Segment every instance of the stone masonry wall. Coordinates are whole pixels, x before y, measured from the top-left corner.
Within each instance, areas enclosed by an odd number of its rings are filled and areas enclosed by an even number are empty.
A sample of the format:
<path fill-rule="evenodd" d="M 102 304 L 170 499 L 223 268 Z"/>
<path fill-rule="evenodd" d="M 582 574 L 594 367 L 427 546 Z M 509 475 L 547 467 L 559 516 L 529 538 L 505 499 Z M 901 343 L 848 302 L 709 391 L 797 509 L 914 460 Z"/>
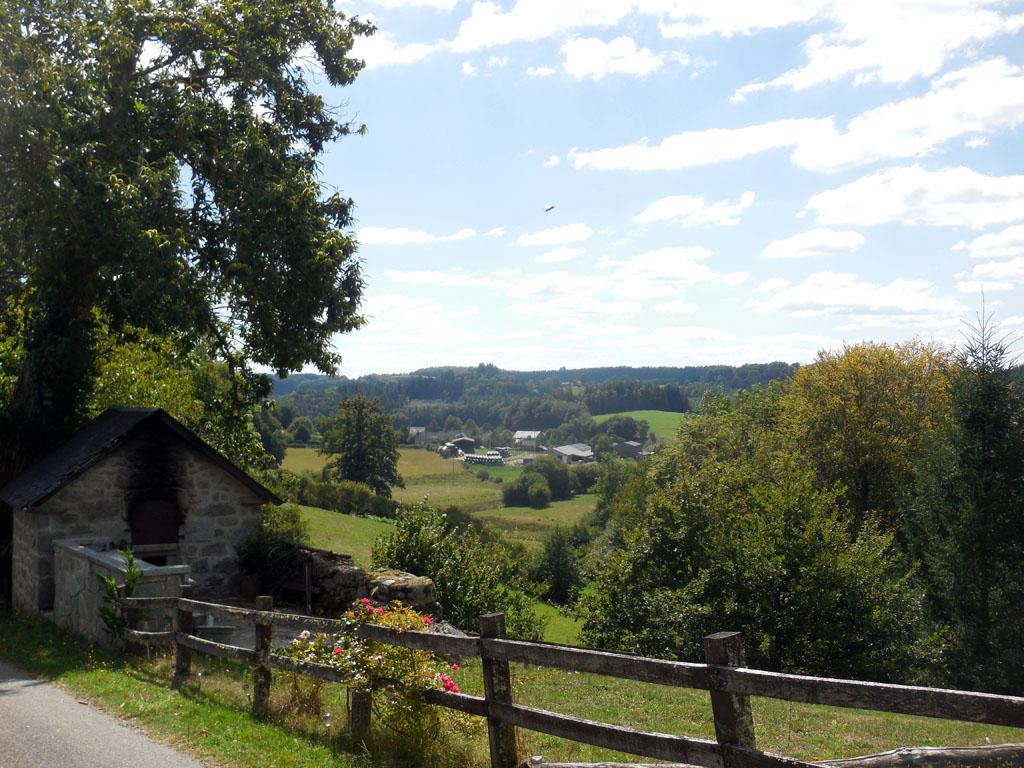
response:
<path fill-rule="evenodd" d="M 54 608 L 54 540 L 70 538 L 102 538 L 120 546 L 130 543 L 129 506 L 138 473 L 139 449 L 130 442 L 107 455 L 35 509 L 14 511 L 12 551 L 13 601 L 15 609 L 33 613 Z M 259 527 L 261 518 L 260 499 L 235 478 L 170 435 L 164 447 L 169 464 L 174 467 L 177 501 L 185 519 L 179 531 L 179 556 L 167 564 L 189 564 L 198 596 L 221 597 L 237 593 L 238 581 L 235 547 Z"/>

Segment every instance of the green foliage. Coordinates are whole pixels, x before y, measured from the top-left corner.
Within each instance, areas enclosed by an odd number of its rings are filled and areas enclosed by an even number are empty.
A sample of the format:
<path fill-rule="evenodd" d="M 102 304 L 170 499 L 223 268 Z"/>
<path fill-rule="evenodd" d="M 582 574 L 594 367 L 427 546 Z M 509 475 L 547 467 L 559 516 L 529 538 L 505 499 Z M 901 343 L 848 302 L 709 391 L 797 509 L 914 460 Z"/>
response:
<path fill-rule="evenodd" d="M 284 504 L 277 506 L 264 506 L 261 528 L 238 547 L 238 564 L 243 573 L 259 577 L 262 589 L 273 591 L 300 566 L 302 558 L 302 548 L 309 545 L 309 527 L 303 518 L 299 507 L 294 504 Z"/>
<path fill-rule="evenodd" d="M 101 588 L 103 602 L 99 610 L 99 615 L 104 627 L 104 631 L 115 641 L 123 638 L 127 623 L 122 609 L 119 603 L 118 589 L 119 585 L 116 576 L 111 575 L 95 574 Z M 117 550 L 125 561 L 124 590 L 124 597 L 131 597 L 141 573 L 135 560 L 134 553 L 130 550 Z"/>
<path fill-rule="evenodd" d="M 524 472 L 511 482 L 503 486 L 502 493 L 502 501 L 505 506 L 528 506 L 537 509 L 543 509 L 549 506 L 552 499 L 552 494 L 547 479 L 543 476 L 536 473 Z"/>
<path fill-rule="evenodd" d="M 304 445 L 310 443 L 312 439 L 314 430 L 313 424 L 310 418 L 302 415 L 293 419 L 290 429 L 290 435 L 293 442 Z"/>
<path fill-rule="evenodd" d="M 936 615 L 950 629 L 951 643 L 944 658 L 950 681 L 959 686 L 1018 693 L 1024 685 L 1024 651 L 1019 640 L 1024 634 L 1024 515 L 1024 394 L 1008 368 L 1008 342 L 986 316 L 981 317 L 958 353 L 952 376 L 952 429 L 950 433 L 951 462 L 942 465 L 938 497 L 929 497 L 919 510 L 918 531 L 923 533 L 914 552 L 923 562 L 932 588 Z"/>
<path fill-rule="evenodd" d="M 357 394 L 340 402 L 336 416 L 320 421 L 320 429 L 324 437 L 321 452 L 330 456 L 325 469 L 325 478 L 349 480 L 364 483 L 381 496 L 390 498 L 392 486 L 403 487 L 403 482 L 398 470 L 399 453 L 392 421 L 385 413 L 378 402 Z"/>
<path fill-rule="evenodd" d="M 287 493 L 289 499 L 304 505 L 318 507 L 349 515 L 394 519 L 400 505 L 393 500 L 376 494 L 370 487 L 362 483 L 348 480 L 332 481 L 318 481 L 302 475 L 292 483 Z"/>
<path fill-rule="evenodd" d="M 373 561 L 375 567 L 395 568 L 431 578 L 435 583 L 445 619 L 461 629 L 477 632 L 479 616 L 499 611 L 506 613 L 506 627 L 510 636 L 523 639 L 540 638 L 544 626 L 531 606 L 517 573 L 519 565 L 510 559 L 508 546 L 499 539 L 484 536 L 473 528 L 451 530 L 443 513 L 424 504 L 405 508 L 399 514 L 394 533 L 380 538 L 374 546 Z"/>
<path fill-rule="evenodd" d="M 923 599 L 891 538 L 868 517 L 855 527 L 840 488 L 820 488 L 816 474 L 778 438 L 780 388 L 749 391 L 736 399 L 706 398 L 702 414 L 683 423 L 679 439 L 644 470 L 608 462 L 597 486 L 603 491 L 597 514 L 608 520 L 602 557 L 592 559 L 598 582 L 581 600 L 585 642 L 694 660 L 701 658 L 704 635 L 732 628 L 744 632 L 750 664 L 775 669 L 877 679 L 906 679 L 915 675 L 924 649 Z"/>
<path fill-rule="evenodd" d="M 543 585 L 540 591 L 541 597 L 559 605 L 564 605 L 574 602 L 583 584 L 583 580 L 577 554 L 570 534 L 561 528 L 554 528 L 545 540 L 543 547 L 530 571 L 531 580 Z"/>
<path fill-rule="evenodd" d="M 576 494 L 582 494 L 591 493 L 594 489 L 601 475 L 601 466 L 599 463 L 589 462 L 572 465 L 569 469 L 573 493 Z"/>
<path fill-rule="evenodd" d="M 346 17 L 326 0 L 269 0 L 257 3 L 111 0 L 0 0 L 0 262 L 0 306 L 16 302 L 17 372 L 0 429 L 0 483 L 61 441 L 84 420 L 96 375 L 98 322 L 105 317 L 116 334 L 130 326 L 177 334 L 192 344 L 210 344 L 218 359 L 241 370 L 248 362 L 286 372 L 310 364 L 331 372 L 338 361 L 333 335 L 358 327 L 362 279 L 350 227 L 352 201 L 321 191 L 318 160 L 328 143 L 352 131 L 310 86 L 302 71 L 313 58 L 332 86 L 352 83 L 363 63 L 349 57 L 355 37 L 372 32 L 372 25 Z"/>

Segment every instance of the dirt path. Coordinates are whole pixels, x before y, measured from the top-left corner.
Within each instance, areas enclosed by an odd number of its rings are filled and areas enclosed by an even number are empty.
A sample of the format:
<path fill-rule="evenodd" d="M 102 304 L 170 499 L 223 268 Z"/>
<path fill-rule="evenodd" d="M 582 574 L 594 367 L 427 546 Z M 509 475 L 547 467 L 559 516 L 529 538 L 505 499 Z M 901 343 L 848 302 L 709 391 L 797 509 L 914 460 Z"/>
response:
<path fill-rule="evenodd" d="M 51 684 L 36 679 L 0 661 L 0 768 L 160 768 L 204 768 L 204 764 L 149 739 L 146 735 L 89 705 L 81 703 L 69 693 Z"/>

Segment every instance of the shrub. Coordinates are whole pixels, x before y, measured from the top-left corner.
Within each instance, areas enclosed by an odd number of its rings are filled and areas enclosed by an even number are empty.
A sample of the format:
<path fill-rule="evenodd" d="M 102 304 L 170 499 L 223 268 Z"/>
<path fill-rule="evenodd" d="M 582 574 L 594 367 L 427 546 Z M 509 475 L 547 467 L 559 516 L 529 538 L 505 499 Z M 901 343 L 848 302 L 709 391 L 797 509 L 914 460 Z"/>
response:
<path fill-rule="evenodd" d="M 531 507 L 537 509 L 543 509 L 550 505 L 552 498 L 552 493 L 546 480 L 542 477 L 530 478 L 528 489 L 528 502 Z"/>
<path fill-rule="evenodd" d="M 482 481 L 487 481 L 490 477 L 490 473 L 486 470 L 481 470 L 476 473 L 477 478 Z"/>
<path fill-rule="evenodd" d="M 360 516 L 370 516 L 391 519 L 395 517 L 399 504 L 394 500 L 377 495 L 365 484 L 347 480 L 333 481 L 314 480 L 303 476 L 289 498 L 302 504 L 331 510 L 345 514 Z"/>
<path fill-rule="evenodd" d="M 309 543 L 308 524 L 302 519 L 300 509 L 294 504 L 283 504 L 279 506 L 265 506 L 261 528 L 238 547 L 238 564 L 243 573 L 259 577 L 263 589 L 272 589 L 273 585 L 289 575 L 300 565 L 302 557 L 301 549 Z"/>
<path fill-rule="evenodd" d="M 538 509 L 542 509 L 548 506 L 552 498 L 552 494 L 546 479 L 540 475 L 529 472 L 525 472 L 516 479 L 503 487 L 503 502 L 505 506 L 530 506 Z"/>
<path fill-rule="evenodd" d="M 542 455 L 537 457 L 527 468 L 523 474 L 538 474 L 546 480 L 552 500 L 565 500 L 571 498 L 573 491 L 573 484 L 569 467 L 564 464 L 553 456 Z"/>
<path fill-rule="evenodd" d="M 589 493 L 593 490 L 599 479 L 601 474 L 601 465 L 594 462 L 573 465 L 570 469 L 570 476 L 574 493 Z"/>
<path fill-rule="evenodd" d="M 400 510 L 394 532 L 378 539 L 373 549 L 373 563 L 375 567 L 400 569 L 433 579 L 447 621 L 464 630 L 478 631 L 478 618 L 485 613 L 500 611 L 506 613 L 506 627 L 510 636 L 521 638 L 540 638 L 544 623 L 533 611 L 516 572 L 517 564 L 509 556 L 510 548 L 499 538 L 486 537 L 475 529 L 450 530 L 443 513 L 425 505 L 417 505 Z"/>

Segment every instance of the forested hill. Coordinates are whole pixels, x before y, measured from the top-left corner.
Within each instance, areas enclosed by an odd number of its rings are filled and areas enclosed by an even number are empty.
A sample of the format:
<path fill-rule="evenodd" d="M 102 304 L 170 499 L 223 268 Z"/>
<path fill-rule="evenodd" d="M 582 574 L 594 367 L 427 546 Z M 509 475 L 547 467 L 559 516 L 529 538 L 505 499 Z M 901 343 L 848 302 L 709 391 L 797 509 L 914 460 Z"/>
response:
<path fill-rule="evenodd" d="M 274 382 L 274 397 L 290 402 L 300 414 L 316 419 L 333 413 L 339 399 L 359 393 L 380 400 L 387 411 L 426 424 L 438 415 L 427 404 L 459 405 L 446 410 L 481 423 L 498 424 L 513 419 L 533 421 L 537 428 L 546 428 L 576 415 L 556 406 L 551 401 L 582 406 L 590 415 L 645 409 L 685 412 L 708 388 L 728 393 L 792 375 L 797 365 L 777 362 L 734 366 L 647 367 L 614 367 L 528 371 L 506 371 L 488 363 L 472 367 L 437 367 L 418 370 L 408 374 L 375 374 L 353 379 L 300 373 Z M 518 406 L 538 406 L 547 400 L 546 414 L 504 412 Z"/>

